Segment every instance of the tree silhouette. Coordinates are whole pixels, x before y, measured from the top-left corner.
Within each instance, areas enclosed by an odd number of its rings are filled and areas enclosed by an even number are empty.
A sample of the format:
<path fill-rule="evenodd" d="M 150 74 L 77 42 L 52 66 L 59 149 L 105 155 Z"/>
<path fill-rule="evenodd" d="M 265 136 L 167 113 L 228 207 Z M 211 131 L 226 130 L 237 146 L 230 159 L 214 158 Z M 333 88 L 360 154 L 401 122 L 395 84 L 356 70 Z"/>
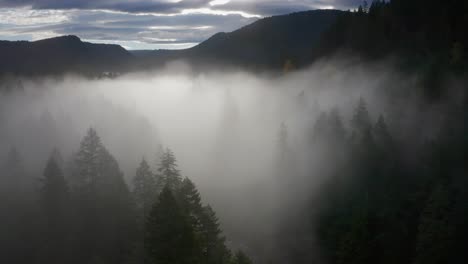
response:
<path fill-rule="evenodd" d="M 196 252 L 196 244 L 194 232 L 190 224 L 190 220 L 185 216 L 182 209 L 177 202 L 170 187 L 166 186 L 162 191 L 158 200 L 153 207 L 150 213 L 146 223 L 145 247 L 148 255 L 152 263 L 169 264 L 187 264 L 194 263 Z"/>

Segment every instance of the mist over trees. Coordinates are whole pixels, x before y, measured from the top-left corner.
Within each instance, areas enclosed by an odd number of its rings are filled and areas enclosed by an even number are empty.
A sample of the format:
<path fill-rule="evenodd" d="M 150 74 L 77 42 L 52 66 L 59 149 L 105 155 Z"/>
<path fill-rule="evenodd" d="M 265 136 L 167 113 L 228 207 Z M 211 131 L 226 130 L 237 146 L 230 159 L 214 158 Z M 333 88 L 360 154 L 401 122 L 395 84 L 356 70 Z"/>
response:
<path fill-rule="evenodd" d="M 232 254 L 226 245 L 216 214 L 210 206 L 202 204 L 200 195 L 195 185 L 187 178 L 183 179 L 180 172 L 177 168 L 176 157 L 170 149 L 166 149 L 162 154 L 157 172 L 153 172 L 146 161 L 142 161 L 135 174 L 133 192 L 129 188 L 124 179 L 117 162 L 104 146 L 95 129 L 90 128 L 81 142 L 79 149 L 72 158 L 70 166 L 65 166 L 57 149 L 52 152 L 40 177 L 28 178 L 22 169 L 21 156 L 14 148 L 10 151 L 2 169 L 2 222 L 2 250 L 1 259 L 10 263 L 225 263 L 234 264 L 249 263 L 250 259 L 242 253 Z"/>
<path fill-rule="evenodd" d="M 238 89 L 219 90 L 218 79 L 188 79 L 187 83 L 195 82 L 199 86 L 186 90 L 184 82 L 173 84 L 170 89 L 155 92 L 169 102 L 162 110 L 170 110 L 170 118 L 150 120 L 160 124 L 158 135 L 176 149 L 178 156 L 170 149 L 145 153 L 145 148 L 125 148 L 132 142 L 140 144 L 146 133 L 140 138 L 124 133 L 127 143 L 112 139 L 111 127 L 103 127 L 106 137 L 97 136 L 100 129 L 89 129 L 70 152 L 69 144 L 59 145 L 45 157 L 36 154 L 42 152 L 21 143 L 28 131 L 36 131 L 37 139 L 43 139 L 56 132 L 61 138 L 68 122 L 51 109 L 47 124 L 54 124 L 48 134 L 35 129 L 37 123 L 31 122 L 27 131 L 15 130 L 9 115 L 4 116 L 3 147 L 16 142 L 22 146 L 6 148 L 3 154 L 1 181 L 1 231 L 2 259 L 15 263 L 232 263 L 249 263 L 249 257 L 256 263 L 363 263 L 385 262 L 392 263 L 460 261 L 464 258 L 466 200 L 465 179 L 466 120 L 464 99 L 438 105 L 441 119 L 434 119 L 432 104 L 422 106 L 424 111 L 417 112 L 403 104 L 393 105 L 373 94 L 382 95 L 379 91 L 400 83 L 393 76 L 377 81 L 352 73 L 333 79 L 320 78 L 324 72 L 315 69 L 303 73 L 315 81 L 303 77 L 302 73 L 280 79 L 274 85 L 249 77 L 218 77 Z M 103 93 L 125 109 L 124 99 L 134 96 L 145 114 L 165 116 L 167 112 L 150 110 L 139 95 L 153 95 L 144 89 L 116 97 L 119 81 L 135 83 L 132 79 L 98 83 L 111 87 Z M 25 91 L 11 98 L 16 104 L 3 106 L 10 115 L 16 107 L 26 105 L 30 84 L 25 84 Z M 341 87 L 345 82 L 355 96 L 339 96 L 331 87 Z M 172 120 L 187 116 L 193 113 L 204 117 L 186 123 Z M 46 95 L 72 103 L 68 97 L 51 93 Z M 91 98 L 88 105 L 100 104 L 106 100 Z M 83 86 L 98 87 L 96 83 L 83 81 Z M 247 84 L 239 87 L 234 80 L 241 79 Z M 137 157 L 132 156 L 136 149 L 143 150 Z M 77 121 L 82 116 L 78 113 L 71 116 Z M 361 89 L 363 81 L 373 84 Z M 25 120 L 32 120 L 24 109 Z M 305 89 L 309 85 L 325 87 Z M 119 122 L 109 119 L 105 125 Z M 122 120 L 134 115 L 120 115 Z M 134 164 L 130 170 L 124 163 Z M 303 78 L 308 81 L 292 83 Z M 177 111 L 181 105 L 188 109 Z M 54 104 L 46 104 L 50 110 Z"/>
<path fill-rule="evenodd" d="M 428 264 L 463 263 L 468 257 L 465 247 L 468 243 L 468 153 L 468 99 L 466 91 L 467 41 L 464 27 L 467 17 L 466 1 L 450 0 L 446 4 L 427 0 L 370 2 L 338 16 L 336 23 L 320 37 L 320 43 L 305 58 L 323 59 L 304 70 L 307 61 L 286 60 L 284 73 L 253 74 L 241 71 L 198 72 L 181 63 L 151 74 L 130 74 L 111 79 L 92 80 L 75 76 L 66 76 L 62 79 L 20 78 L 1 83 L 0 96 L 0 263 L 30 263 L 113 264 L 117 263 L 186 264 L 234 264 L 327 263 L 331 264 L 394 263 Z"/>

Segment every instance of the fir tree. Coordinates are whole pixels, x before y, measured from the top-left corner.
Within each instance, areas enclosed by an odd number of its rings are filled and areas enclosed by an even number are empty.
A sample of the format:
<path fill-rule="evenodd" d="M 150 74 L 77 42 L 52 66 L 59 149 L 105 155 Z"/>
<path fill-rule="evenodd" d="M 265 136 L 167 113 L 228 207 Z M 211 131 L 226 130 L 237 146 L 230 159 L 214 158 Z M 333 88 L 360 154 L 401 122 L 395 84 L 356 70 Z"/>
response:
<path fill-rule="evenodd" d="M 210 206 L 203 206 L 201 202 L 201 198 L 199 193 L 192 181 L 187 178 L 182 182 L 179 195 L 181 201 L 182 209 L 189 218 L 197 240 L 197 256 L 203 264 L 216 263 L 222 264 L 227 262 L 229 258 L 229 253 L 224 243 L 224 239 L 221 234 L 221 232 L 216 214 Z"/>
<path fill-rule="evenodd" d="M 200 232 L 201 228 L 200 219 L 203 211 L 202 206 L 201 199 L 200 195 L 193 182 L 189 178 L 185 178 L 182 183 L 179 191 L 179 195 L 182 209 L 190 219 L 192 227 L 194 228 L 195 232 Z"/>
<path fill-rule="evenodd" d="M 161 181 L 163 186 L 168 186 L 172 190 L 176 190 L 180 185 L 182 180 L 181 179 L 180 171 L 177 168 L 177 162 L 176 158 L 174 154 L 171 150 L 167 148 L 163 153 L 160 159 L 160 162 L 158 170 L 159 175 L 157 176 L 161 177 Z"/>
<path fill-rule="evenodd" d="M 41 190 L 41 198 L 43 213 L 45 217 L 45 228 L 46 232 L 45 243 L 45 251 L 44 253 L 48 263 L 62 263 L 66 262 L 66 258 L 68 251 L 69 233 L 68 235 L 69 225 L 69 217 L 70 201 L 68 185 L 63 175 L 62 171 L 54 157 L 53 153 L 48 161 L 43 174 Z"/>
<path fill-rule="evenodd" d="M 135 199 L 137 208 L 141 211 L 145 219 L 149 212 L 157 196 L 157 187 L 155 177 L 145 159 L 143 159 L 140 164 L 139 168 L 137 169 L 136 174 L 133 180 L 134 186 L 133 192 Z"/>
<path fill-rule="evenodd" d="M 188 218 L 183 212 L 176 200 L 170 187 L 166 186 L 162 191 L 157 201 L 154 205 L 150 213 L 146 223 L 145 248 L 151 262 L 161 264 L 193 264 L 196 259 L 196 244 L 195 235 Z"/>
<path fill-rule="evenodd" d="M 92 192 L 96 186 L 97 182 L 97 178 L 100 177 L 100 168 L 102 160 L 102 156 L 105 151 L 100 138 L 97 133 L 93 128 L 90 128 L 80 144 L 80 148 L 78 152 L 75 157 L 75 162 L 74 166 L 75 170 L 72 178 L 74 187 L 78 188 L 80 192 Z"/>
<path fill-rule="evenodd" d="M 211 264 L 225 264 L 229 262 L 230 252 L 225 245 L 225 239 L 222 235 L 222 230 L 221 232 L 219 221 L 214 210 L 208 205 L 203 207 L 203 212 L 200 220 L 202 229 L 201 230 L 201 241 L 202 263 Z"/>
<path fill-rule="evenodd" d="M 131 196 L 117 162 L 104 146 L 94 129 L 89 129 L 87 134 L 82 141 L 75 158 L 73 177 L 73 195 L 76 208 L 75 216 L 79 216 L 76 226 L 75 242 L 82 250 L 76 260 L 78 262 L 101 261 L 113 263 L 122 263 L 127 259 L 132 241 L 135 233 L 134 211 Z"/>

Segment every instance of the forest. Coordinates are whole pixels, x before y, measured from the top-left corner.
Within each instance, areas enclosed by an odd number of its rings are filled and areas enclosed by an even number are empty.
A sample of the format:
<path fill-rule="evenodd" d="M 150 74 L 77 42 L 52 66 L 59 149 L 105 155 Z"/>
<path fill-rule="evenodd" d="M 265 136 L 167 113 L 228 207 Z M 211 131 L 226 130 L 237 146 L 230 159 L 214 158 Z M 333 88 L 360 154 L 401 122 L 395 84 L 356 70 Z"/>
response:
<path fill-rule="evenodd" d="M 318 263 L 333 264 L 397 263 L 422 264 L 463 263 L 468 257 L 468 152 L 467 36 L 468 1 L 398 0 L 386 1 L 376 0 L 340 14 L 335 22 L 301 60 L 288 60 L 281 74 L 246 73 L 241 71 L 200 73 L 179 65 L 153 75 L 129 75 L 110 80 L 89 80 L 74 76 L 61 79 L 23 79 L 0 91 L 0 263 L 153 264 L 248 264 Z"/>
<path fill-rule="evenodd" d="M 409 151 L 403 139 L 393 136 L 383 116 L 370 114 L 362 97 L 356 104 L 350 120 L 344 120 L 336 107 L 320 114 L 313 125 L 307 129 L 307 147 L 312 154 L 318 148 L 321 154 L 305 157 L 312 167 L 307 172 L 312 177 L 320 176 L 319 192 L 311 191 L 296 212 L 283 219 L 268 243 L 272 245 L 271 255 L 262 256 L 247 248 L 255 257 L 271 263 L 300 263 L 325 261 L 333 263 L 444 263 L 463 260 L 465 256 L 467 204 L 466 171 L 467 128 L 461 108 L 454 107 L 451 117 L 433 140 L 421 140 L 419 144 L 412 143 Z M 231 252 L 215 212 L 210 206 L 202 203 L 200 194 L 192 181 L 183 177 L 178 167 L 175 155 L 169 148 L 162 152 L 154 171 L 144 158 L 133 175 L 130 189 L 117 162 L 102 143 L 96 131 L 90 128 L 71 160 L 64 160 L 58 149 L 52 152 L 42 172 L 32 173 L 25 171 L 20 153 L 14 148 L 10 149 L 2 168 L 2 247 L 10 263 L 253 263 L 242 251 Z M 292 188 L 303 181 L 298 170 L 298 153 L 291 147 L 287 125 L 281 124 L 277 134 L 275 173 L 279 188 L 273 191 L 276 196 L 289 196 Z M 279 202 L 277 214 L 284 214 L 288 204 Z"/>
<path fill-rule="evenodd" d="M 102 143 L 96 131 L 90 128 L 81 142 L 80 147 L 71 163 L 67 166 L 58 150 L 53 150 L 40 178 L 27 176 L 20 155 L 14 147 L 9 153 L 2 170 L 1 210 L 8 213 L 2 220 L 2 251 L 7 255 L 4 260 L 10 263 L 232 263 L 247 264 L 252 262 L 242 251 L 233 253 L 226 247 L 224 238 L 221 232 L 216 214 L 210 206 L 202 204 L 200 195 L 194 183 L 189 178 L 183 178 L 177 166 L 176 157 L 170 149 L 166 149 L 161 155 L 157 171 L 153 172 L 144 158 L 133 177 L 133 191 L 126 184 L 117 162 Z"/>

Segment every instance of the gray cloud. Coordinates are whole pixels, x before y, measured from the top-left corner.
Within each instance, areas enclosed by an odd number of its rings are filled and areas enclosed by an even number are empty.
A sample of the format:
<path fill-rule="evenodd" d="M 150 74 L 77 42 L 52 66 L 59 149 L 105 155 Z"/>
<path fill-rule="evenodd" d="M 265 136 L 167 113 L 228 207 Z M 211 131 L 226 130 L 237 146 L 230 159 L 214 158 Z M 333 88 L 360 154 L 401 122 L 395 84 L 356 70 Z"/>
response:
<path fill-rule="evenodd" d="M 139 0 L 72 0 L 68 1 L 56 0 L 0 0 L 0 39 L 15 40 L 21 39 L 33 40 L 61 35 L 76 35 L 83 39 L 96 42 L 120 44 L 127 48 L 138 49 L 177 48 L 184 48 L 192 46 L 208 38 L 218 32 L 229 32 L 253 22 L 260 17 L 313 9 L 326 8 L 348 9 L 356 6 L 362 1 L 358 0 L 295 0 L 291 1 L 269 0 L 216 0 L 185 0 L 181 1 L 163 0 L 151 0 L 147 1 Z"/>
<path fill-rule="evenodd" d="M 270 0 L 246 1 L 241 0 L 237 1 L 235 0 L 227 3 L 227 4 L 215 6 L 212 8 L 226 10 L 242 10 L 250 13 L 259 14 L 263 16 L 278 15 L 313 9 L 343 9 L 343 10 L 355 8 L 363 1 L 359 0 L 298 0 L 292 1 Z"/>
<path fill-rule="evenodd" d="M 233 11 L 240 11 L 262 15 L 269 15 L 314 8 L 332 7 L 340 9 L 345 9 L 357 6 L 362 0 L 298 0 L 290 1 L 268 0 L 238 0 L 222 1 L 227 3 L 214 6 L 209 4 L 214 0 L 184 0 L 180 1 L 162 0 L 133 0 L 129 1 L 125 0 L 72 0 L 68 1 L 58 0 L 0 0 L 0 7 L 20 7 L 29 6 L 35 9 L 103 9 L 127 12 L 152 12 L 164 14 L 175 14 L 187 9 L 211 8 L 220 10 Z"/>
<path fill-rule="evenodd" d="M 12 9 L 8 11 L 0 12 L 0 16 L 6 18 L 0 21 L 0 38 L 7 39 L 22 39 L 33 40 L 60 35 L 76 35 L 83 39 L 95 42 L 113 43 L 120 44 L 128 48 L 184 48 L 200 42 L 220 31 L 232 31 L 246 24 L 254 22 L 256 18 L 245 18 L 239 15 L 228 15 L 224 16 L 201 14 L 192 14 L 172 16 L 137 15 L 129 13 L 112 13 L 104 11 L 77 10 L 69 11 L 28 11 L 21 9 Z"/>

